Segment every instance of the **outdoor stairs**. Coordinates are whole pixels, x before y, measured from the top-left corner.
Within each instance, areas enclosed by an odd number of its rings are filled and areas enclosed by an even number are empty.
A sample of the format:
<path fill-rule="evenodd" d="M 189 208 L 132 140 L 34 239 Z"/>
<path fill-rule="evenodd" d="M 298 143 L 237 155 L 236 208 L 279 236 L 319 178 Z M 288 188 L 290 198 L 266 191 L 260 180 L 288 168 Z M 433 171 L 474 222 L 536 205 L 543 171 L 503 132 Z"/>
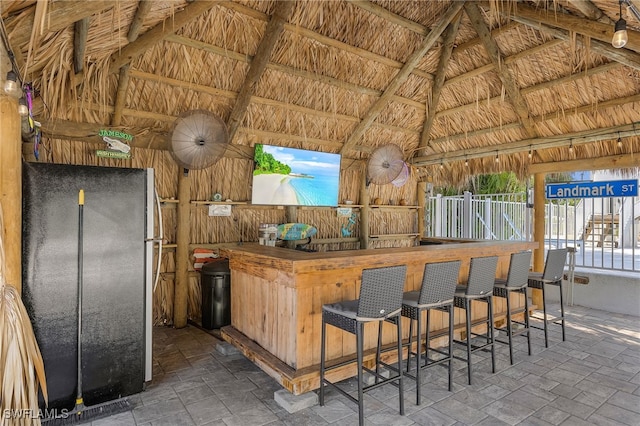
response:
<path fill-rule="evenodd" d="M 606 244 L 612 245 L 617 248 L 618 244 L 615 238 L 618 234 L 620 219 L 618 214 L 593 214 L 585 224 L 582 239 L 585 243 L 590 243 L 598 247 L 602 247 Z"/>

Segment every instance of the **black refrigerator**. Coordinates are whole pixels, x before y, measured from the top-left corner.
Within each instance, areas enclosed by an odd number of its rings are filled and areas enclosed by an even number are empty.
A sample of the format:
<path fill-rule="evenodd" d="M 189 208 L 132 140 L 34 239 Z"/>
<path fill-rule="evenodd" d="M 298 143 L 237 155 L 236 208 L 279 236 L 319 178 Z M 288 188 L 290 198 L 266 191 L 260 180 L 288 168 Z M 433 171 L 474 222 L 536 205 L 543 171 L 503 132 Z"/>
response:
<path fill-rule="evenodd" d="M 49 409 L 72 409 L 76 398 L 78 339 L 78 285 L 82 283 L 82 371 L 84 404 L 90 406 L 140 392 L 151 378 L 152 287 L 154 178 L 153 169 L 114 168 L 53 164 L 23 163 L 23 248 L 23 300 L 29 314 L 44 361 L 49 397 Z M 79 217 L 79 190 L 85 192 L 81 227 Z"/>

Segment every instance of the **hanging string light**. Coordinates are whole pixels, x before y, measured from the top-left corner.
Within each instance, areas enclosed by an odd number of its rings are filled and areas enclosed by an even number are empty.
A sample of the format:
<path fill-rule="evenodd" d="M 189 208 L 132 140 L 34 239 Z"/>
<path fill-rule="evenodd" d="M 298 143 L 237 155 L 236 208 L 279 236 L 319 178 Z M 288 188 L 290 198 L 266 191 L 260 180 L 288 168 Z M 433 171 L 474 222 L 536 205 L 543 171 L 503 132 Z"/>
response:
<path fill-rule="evenodd" d="M 622 16 L 622 6 L 623 0 L 619 0 L 620 13 L 619 18 L 615 25 L 615 31 L 612 40 L 612 46 L 615 48 L 621 48 L 625 46 L 628 40 L 628 37 L 626 23 Z"/>
<path fill-rule="evenodd" d="M 618 148 L 622 148 L 623 146 L 623 144 L 620 136 L 620 132 L 618 132 L 618 136 L 617 143 Z"/>
<path fill-rule="evenodd" d="M 499 163 L 500 160 L 499 159 L 498 151 L 496 151 L 495 162 L 498 163 Z"/>
<path fill-rule="evenodd" d="M 528 158 L 531 159 L 532 159 L 533 155 L 533 151 L 531 145 L 528 153 Z"/>

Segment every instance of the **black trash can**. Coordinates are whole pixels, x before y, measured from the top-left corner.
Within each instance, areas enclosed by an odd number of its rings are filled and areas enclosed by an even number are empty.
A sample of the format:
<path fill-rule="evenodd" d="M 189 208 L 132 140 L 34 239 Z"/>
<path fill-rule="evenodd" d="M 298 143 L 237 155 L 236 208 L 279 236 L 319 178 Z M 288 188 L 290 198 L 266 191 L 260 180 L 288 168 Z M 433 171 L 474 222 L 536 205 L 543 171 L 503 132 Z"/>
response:
<path fill-rule="evenodd" d="M 230 288 L 230 272 L 228 259 L 225 259 L 205 264 L 201 270 L 201 279 L 202 301 L 201 305 L 202 315 L 202 327 L 206 329 L 218 329 L 231 323 Z"/>

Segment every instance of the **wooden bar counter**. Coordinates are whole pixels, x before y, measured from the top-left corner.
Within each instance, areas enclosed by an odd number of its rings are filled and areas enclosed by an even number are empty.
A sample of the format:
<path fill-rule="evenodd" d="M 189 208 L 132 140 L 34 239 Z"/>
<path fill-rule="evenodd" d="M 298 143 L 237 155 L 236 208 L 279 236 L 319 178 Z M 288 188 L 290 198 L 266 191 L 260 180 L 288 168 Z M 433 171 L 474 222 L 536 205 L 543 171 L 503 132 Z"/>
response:
<path fill-rule="evenodd" d="M 284 248 L 264 246 L 252 243 L 226 248 L 223 253 L 229 258 L 231 274 L 231 325 L 221 329 L 222 337 L 236 347 L 246 356 L 295 395 L 318 388 L 321 338 L 321 308 L 323 304 L 358 298 L 362 269 L 407 264 L 405 291 L 416 290 L 420 288 L 425 263 L 458 259 L 462 261 L 459 282 L 465 282 L 471 257 L 499 255 L 497 277 L 506 277 L 511 252 L 537 249 L 538 243 L 497 241 L 469 242 L 447 242 L 442 244 L 403 248 L 356 250 L 311 253 Z M 333 327 L 327 328 L 327 357 L 333 361 L 355 354 L 355 337 Z M 377 338 L 377 325 L 369 324 L 365 332 L 365 360 L 371 361 Z M 338 380 L 355 375 L 355 363 L 341 369 L 336 369 L 328 378 Z M 464 330 L 464 313 L 456 308 L 455 319 L 457 336 Z M 446 325 L 446 314 L 441 319 L 436 314 L 429 327 L 436 332 Z M 384 327 L 383 345 L 393 342 L 395 335 L 393 327 Z M 495 303 L 496 322 L 503 320 L 506 309 L 504 303 Z M 403 323 L 403 336 L 408 337 L 409 323 L 407 319 Z M 486 308 L 476 310 L 479 317 L 486 315 Z M 523 300 L 513 299 L 516 306 L 523 306 Z"/>

